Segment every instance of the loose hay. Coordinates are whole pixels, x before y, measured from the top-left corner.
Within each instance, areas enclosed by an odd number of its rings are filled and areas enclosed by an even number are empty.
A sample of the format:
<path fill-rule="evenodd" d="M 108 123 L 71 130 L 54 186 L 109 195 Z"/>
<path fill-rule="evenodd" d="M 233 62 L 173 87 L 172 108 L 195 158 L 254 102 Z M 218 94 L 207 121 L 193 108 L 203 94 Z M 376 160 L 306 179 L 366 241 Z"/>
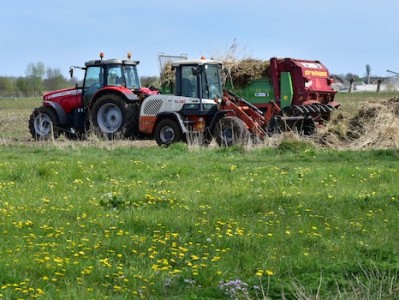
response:
<path fill-rule="evenodd" d="M 172 69 L 171 63 L 168 63 L 164 65 L 161 71 L 161 73 L 160 80 L 163 87 L 169 86 L 173 86 L 174 85 L 175 77 L 175 73 Z"/>
<path fill-rule="evenodd" d="M 226 74 L 222 74 L 223 79 L 227 78 L 232 81 L 234 87 L 243 87 L 250 81 L 259 79 L 264 78 L 269 78 L 270 74 L 269 61 L 265 61 L 249 58 L 244 59 L 240 60 L 233 59 L 235 60 L 229 59 L 221 60 L 223 64 Z M 171 68 L 171 64 L 166 64 L 163 68 L 161 72 L 161 82 L 163 86 L 168 86 L 174 84 L 174 72 Z"/>
<path fill-rule="evenodd" d="M 250 81 L 259 79 L 264 78 L 270 78 L 270 65 L 269 61 L 263 61 L 250 58 L 246 59 L 233 61 L 223 61 L 224 65 L 227 70 L 229 75 L 235 87 L 243 87 Z"/>
<path fill-rule="evenodd" d="M 349 119 L 340 114 L 333 118 L 324 130 L 320 130 L 314 137 L 315 143 L 328 147 L 338 149 L 378 149 L 399 148 L 399 98 L 395 98 L 384 101 L 376 101 L 368 103 L 361 108 L 354 117 Z"/>

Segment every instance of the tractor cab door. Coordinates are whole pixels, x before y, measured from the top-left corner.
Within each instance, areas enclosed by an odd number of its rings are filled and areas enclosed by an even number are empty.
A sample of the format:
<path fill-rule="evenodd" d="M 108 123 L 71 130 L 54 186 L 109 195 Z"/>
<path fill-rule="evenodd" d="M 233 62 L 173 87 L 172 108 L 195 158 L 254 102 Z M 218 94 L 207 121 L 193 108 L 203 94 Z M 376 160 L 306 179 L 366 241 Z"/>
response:
<path fill-rule="evenodd" d="M 201 66 L 195 65 L 183 65 L 175 69 L 176 81 L 176 96 L 182 96 L 196 98 L 213 99 L 217 98 L 221 98 L 223 94 L 222 89 L 220 75 L 220 65 L 216 64 L 206 64 Z"/>
<path fill-rule="evenodd" d="M 100 66 L 91 66 L 87 68 L 84 81 L 82 94 L 83 104 L 86 107 L 88 107 L 95 93 L 104 86 L 104 69 Z"/>
<path fill-rule="evenodd" d="M 177 74 L 181 76 L 180 86 L 175 89 L 178 91 L 178 95 L 181 96 L 188 97 L 199 98 L 198 91 L 198 83 L 196 75 L 193 74 L 192 70 L 192 66 L 182 66 L 178 73 L 182 73 L 181 74 Z"/>

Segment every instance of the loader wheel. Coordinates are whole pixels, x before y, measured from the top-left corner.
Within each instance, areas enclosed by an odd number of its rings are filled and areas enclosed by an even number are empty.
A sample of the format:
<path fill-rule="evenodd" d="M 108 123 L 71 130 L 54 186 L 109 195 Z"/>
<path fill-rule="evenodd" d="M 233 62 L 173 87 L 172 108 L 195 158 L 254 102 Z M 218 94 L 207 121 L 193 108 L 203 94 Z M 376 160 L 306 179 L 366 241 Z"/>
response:
<path fill-rule="evenodd" d="M 130 135 L 129 129 L 132 130 L 133 123 L 136 126 L 137 116 L 133 114 L 133 110 L 120 96 L 112 94 L 106 94 L 99 97 L 93 106 L 91 113 L 92 121 L 94 130 L 101 136 L 108 138 L 106 139 L 124 138 Z"/>
<path fill-rule="evenodd" d="M 52 109 L 48 107 L 43 106 L 35 109 L 31 115 L 29 121 L 29 129 L 32 136 L 35 140 L 47 140 L 53 137 L 55 139 L 59 137 L 59 132 L 57 128 L 58 126 L 58 121 L 56 113 Z"/>
<path fill-rule="evenodd" d="M 214 134 L 216 141 L 219 146 L 231 146 L 241 144 L 243 144 L 247 142 L 249 138 L 249 133 L 246 127 L 244 122 L 240 119 L 236 117 L 225 117 L 220 119 L 215 128 Z"/>
<path fill-rule="evenodd" d="M 168 119 L 164 119 L 159 122 L 156 126 L 155 131 L 155 137 L 156 141 L 159 146 L 163 145 L 168 146 L 171 144 L 182 140 L 182 134 L 180 129 L 178 125 L 174 120 Z"/>

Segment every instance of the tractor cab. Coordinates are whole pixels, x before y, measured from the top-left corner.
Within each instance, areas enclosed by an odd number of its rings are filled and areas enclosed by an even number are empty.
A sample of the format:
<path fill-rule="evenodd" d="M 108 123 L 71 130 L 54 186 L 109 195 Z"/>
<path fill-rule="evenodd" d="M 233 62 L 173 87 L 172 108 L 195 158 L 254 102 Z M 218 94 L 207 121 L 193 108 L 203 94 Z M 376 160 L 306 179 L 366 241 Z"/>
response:
<path fill-rule="evenodd" d="M 103 60 L 103 55 L 100 54 L 100 60 L 92 60 L 85 63 L 85 75 L 83 83 L 82 96 L 83 102 L 85 107 L 88 107 L 93 97 L 97 91 L 105 87 L 114 87 L 120 90 L 128 89 L 134 92 L 139 90 L 141 87 L 137 69 L 138 61 L 131 60 L 128 54 L 128 59 L 124 60 L 118 59 L 111 59 Z"/>
<path fill-rule="evenodd" d="M 213 60 L 200 59 L 198 60 L 185 60 L 172 62 L 171 66 L 175 71 L 175 95 L 178 96 L 189 97 L 203 99 L 220 99 L 223 94 L 220 75 L 222 64 L 221 62 Z"/>

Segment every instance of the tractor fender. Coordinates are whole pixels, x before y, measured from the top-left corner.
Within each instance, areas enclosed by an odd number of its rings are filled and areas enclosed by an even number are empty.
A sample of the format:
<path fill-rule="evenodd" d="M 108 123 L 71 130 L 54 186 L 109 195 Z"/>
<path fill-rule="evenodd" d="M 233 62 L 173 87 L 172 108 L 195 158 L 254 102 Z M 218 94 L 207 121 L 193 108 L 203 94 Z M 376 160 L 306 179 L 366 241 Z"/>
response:
<path fill-rule="evenodd" d="M 43 105 L 49 107 L 51 107 L 56 113 L 58 118 L 59 124 L 63 125 L 68 123 L 67 115 L 61 105 L 55 102 L 49 101 L 43 101 Z"/>
<path fill-rule="evenodd" d="M 184 121 L 182 115 L 176 112 L 163 112 L 157 115 L 156 123 L 154 127 L 155 128 L 157 123 L 162 120 L 165 119 L 171 119 L 176 121 L 180 128 L 183 134 L 186 134 L 188 131 L 187 127 L 184 125 Z"/>
<path fill-rule="evenodd" d="M 227 113 L 231 113 L 233 111 L 229 110 L 218 110 L 213 116 L 208 128 L 209 132 L 212 133 L 213 133 L 216 125 L 220 119 L 224 117 Z"/>
<path fill-rule="evenodd" d="M 105 94 L 115 94 L 121 96 L 127 103 L 131 103 L 138 102 L 139 100 L 138 96 L 129 90 L 129 92 L 124 89 L 123 89 L 116 87 L 107 87 L 102 89 L 101 89 L 95 93 L 91 101 L 90 100 L 89 108 L 91 109 L 98 98 Z"/>

